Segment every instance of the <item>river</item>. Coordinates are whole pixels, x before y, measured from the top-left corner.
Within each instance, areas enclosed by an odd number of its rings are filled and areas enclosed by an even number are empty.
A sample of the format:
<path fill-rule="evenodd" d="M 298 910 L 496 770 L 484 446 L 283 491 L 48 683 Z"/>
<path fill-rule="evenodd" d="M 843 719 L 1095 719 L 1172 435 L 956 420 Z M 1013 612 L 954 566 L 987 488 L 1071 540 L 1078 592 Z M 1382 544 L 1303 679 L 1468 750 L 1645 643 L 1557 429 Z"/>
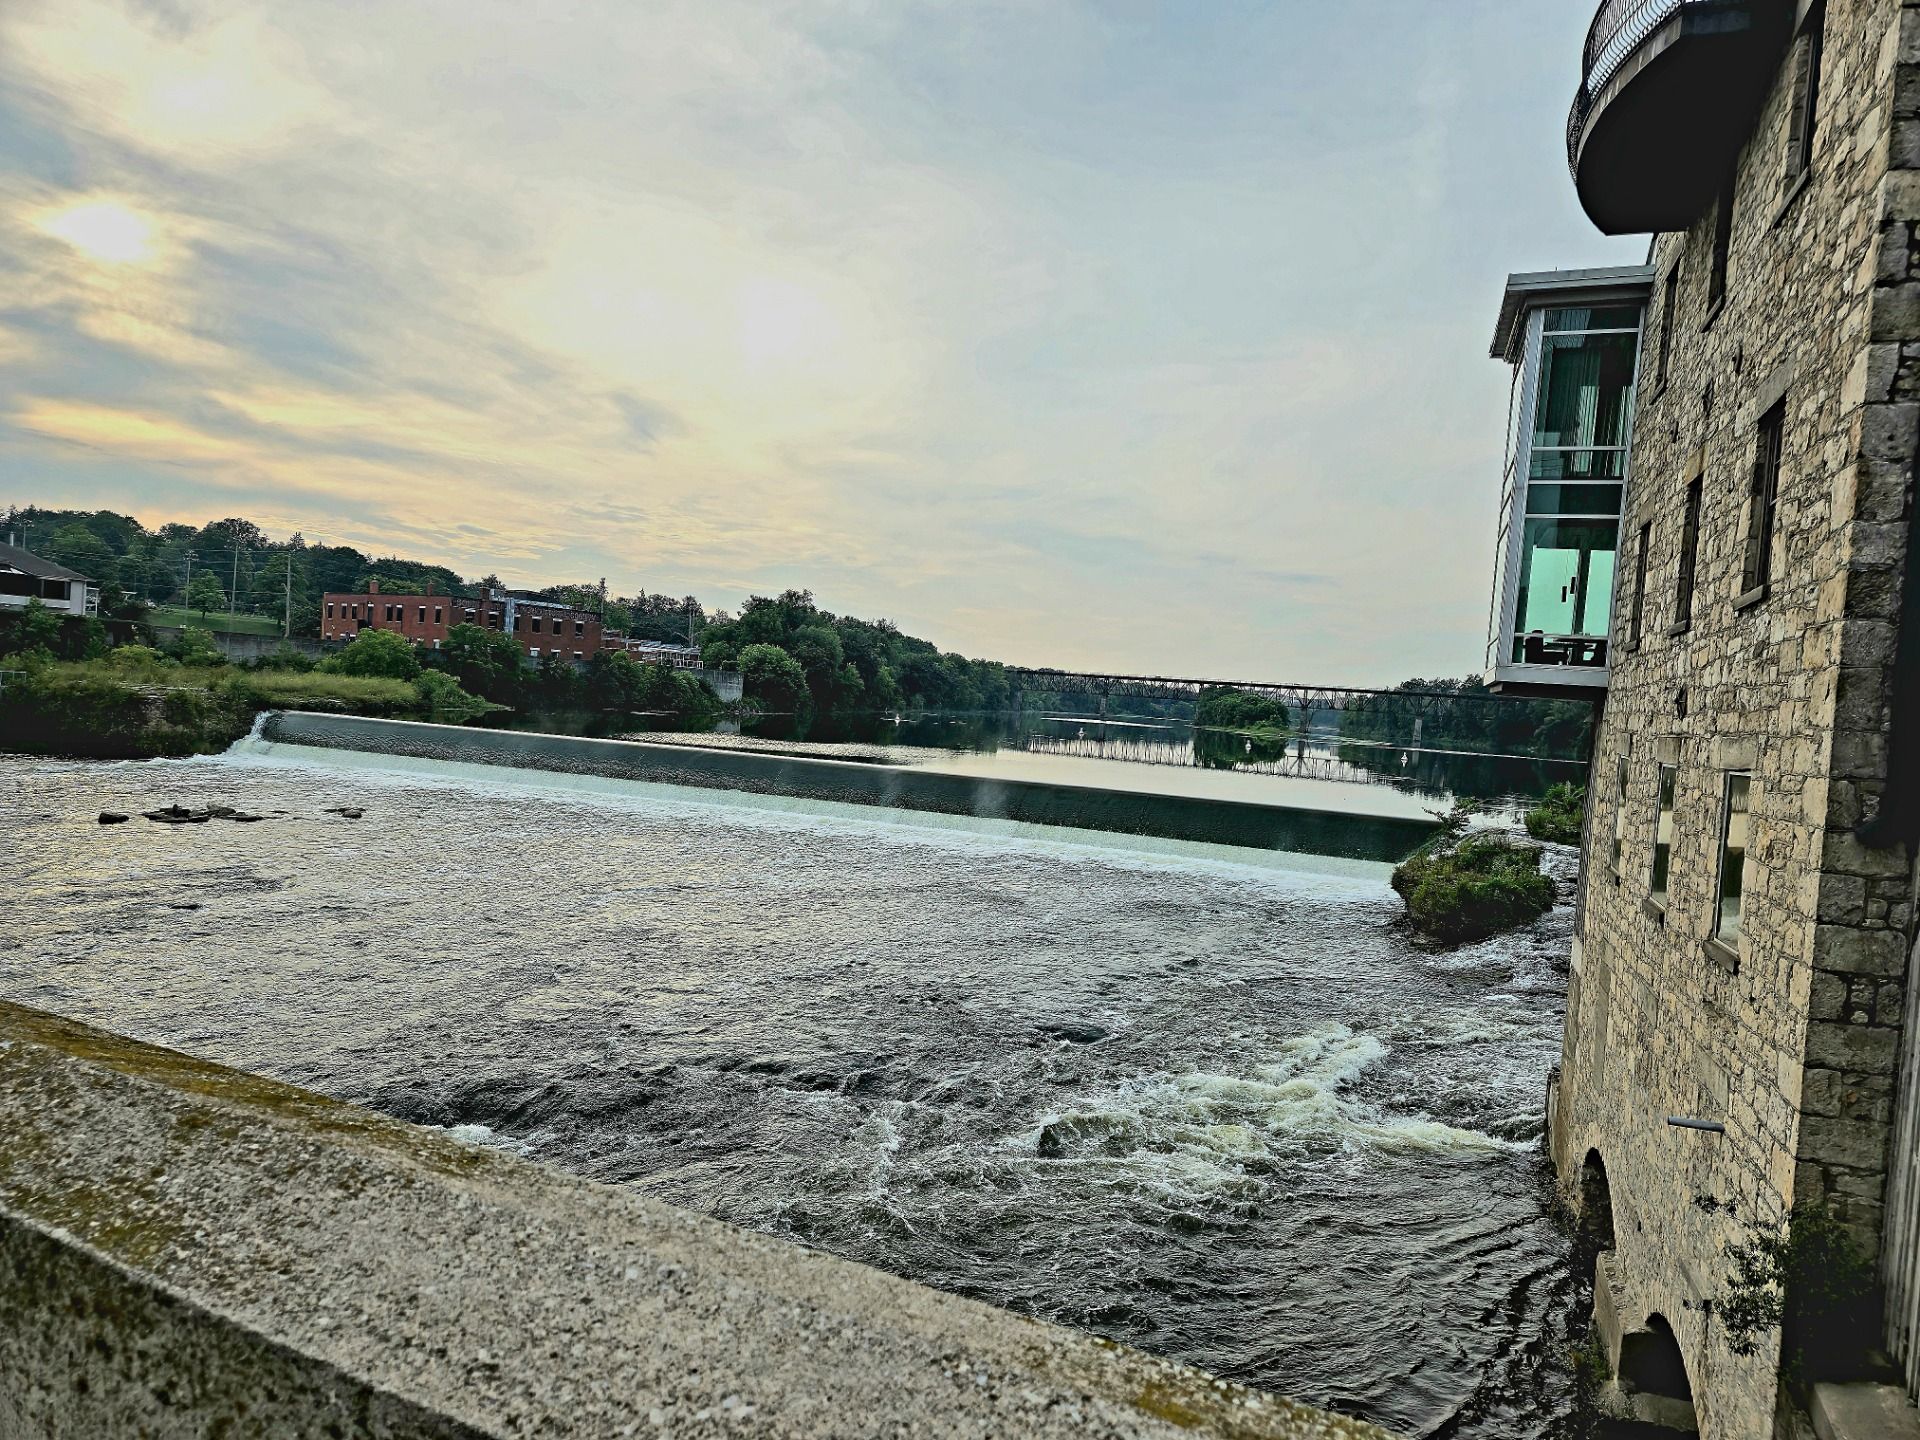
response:
<path fill-rule="evenodd" d="M 1558 1053 L 1570 916 L 1564 905 L 1527 931 L 1450 952 L 1424 949 L 1403 932 L 1384 863 L 596 778 L 250 741 L 219 757 L 119 765 L 0 757 L 0 995 L 280 1078 L 991 1302 L 1077 1326 L 1421 1436 L 1517 1437 L 1558 1435 L 1568 1384 L 1554 1358 L 1569 1307 L 1566 1259 L 1538 1146 L 1545 1075 Z M 96 812 L 178 802 L 271 813 L 262 824 L 98 826 Z M 1390 785 L 1374 792 L 1434 809 L 1445 795 Z M 1248 774 L 1242 783 L 1348 783 Z"/>

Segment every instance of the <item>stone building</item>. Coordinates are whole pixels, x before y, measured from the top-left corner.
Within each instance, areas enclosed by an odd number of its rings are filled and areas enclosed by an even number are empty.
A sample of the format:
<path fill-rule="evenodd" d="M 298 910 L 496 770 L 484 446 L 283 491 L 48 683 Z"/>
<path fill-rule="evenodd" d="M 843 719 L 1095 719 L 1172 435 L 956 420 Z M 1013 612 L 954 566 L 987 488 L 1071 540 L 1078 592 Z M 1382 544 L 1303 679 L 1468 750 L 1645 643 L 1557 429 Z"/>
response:
<path fill-rule="evenodd" d="M 1827 1206 L 1874 1260 L 1885 1289 L 1882 1343 L 1911 1384 L 1920 1379 L 1920 1080 L 1904 1015 L 1914 957 L 1920 703 L 1920 584 L 1910 581 L 1920 362 L 1920 5 L 1885 0 L 1608 0 L 1590 33 L 1567 138 L 1581 204 L 1608 233 L 1653 233 L 1606 653 L 1608 676 L 1589 789 L 1586 854 L 1562 1065 L 1549 1100 L 1551 1151 L 1564 1192 L 1609 1247 L 1597 1266 L 1596 1311 L 1624 1400 L 1645 1417 L 1722 1438 L 1806 1433 L 1802 1407 L 1842 1404 L 1842 1391 L 1785 1384 L 1779 1331 L 1739 1355 L 1724 1320 L 1731 1248 L 1799 1206 Z"/>

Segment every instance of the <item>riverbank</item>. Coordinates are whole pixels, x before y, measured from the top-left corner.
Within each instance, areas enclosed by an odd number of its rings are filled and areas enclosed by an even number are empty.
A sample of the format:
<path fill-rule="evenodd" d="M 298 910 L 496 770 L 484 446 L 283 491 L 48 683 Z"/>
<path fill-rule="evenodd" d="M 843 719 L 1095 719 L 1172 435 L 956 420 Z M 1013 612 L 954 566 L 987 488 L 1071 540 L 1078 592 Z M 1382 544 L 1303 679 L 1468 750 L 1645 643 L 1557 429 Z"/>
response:
<path fill-rule="evenodd" d="M 218 753 L 249 732 L 259 712 L 287 708 L 391 718 L 469 719 L 492 707 L 461 690 L 444 675 L 408 680 L 329 673 L 174 665 L 130 668 L 103 661 L 41 663 L 0 675 L 0 749 L 21 753 L 104 759 L 137 759 Z"/>

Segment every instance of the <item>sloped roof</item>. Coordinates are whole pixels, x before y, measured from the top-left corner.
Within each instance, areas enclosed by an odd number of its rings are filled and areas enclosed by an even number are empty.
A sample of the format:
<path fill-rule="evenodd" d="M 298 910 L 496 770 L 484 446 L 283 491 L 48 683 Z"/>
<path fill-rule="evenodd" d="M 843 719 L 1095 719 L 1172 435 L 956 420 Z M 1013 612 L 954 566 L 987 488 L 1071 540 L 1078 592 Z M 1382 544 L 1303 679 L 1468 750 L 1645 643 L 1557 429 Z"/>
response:
<path fill-rule="evenodd" d="M 88 577 L 51 561 L 39 557 L 20 547 L 0 542 L 0 565 L 39 578 L 91 583 Z"/>

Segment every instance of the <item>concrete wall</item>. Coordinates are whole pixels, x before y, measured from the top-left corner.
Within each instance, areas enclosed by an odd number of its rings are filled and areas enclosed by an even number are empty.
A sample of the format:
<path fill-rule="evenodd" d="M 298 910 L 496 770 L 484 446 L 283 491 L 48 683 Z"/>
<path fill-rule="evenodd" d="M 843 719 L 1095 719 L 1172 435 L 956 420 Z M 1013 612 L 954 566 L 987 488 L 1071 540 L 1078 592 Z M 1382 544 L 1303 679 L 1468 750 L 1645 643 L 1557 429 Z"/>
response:
<path fill-rule="evenodd" d="M 1710 1309 L 1726 1280 L 1725 1247 L 1801 1200 L 1830 1201 L 1870 1250 L 1880 1243 L 1887 1137 L 1913 921 L 1906 848 L 1870 849 L 1855 832 L 1876 811 L 1886 779 L 1888 708 L 1920 387 L 1906 358 L 1920 335 L 1910 219 L 1920 218 L 1919 141 L 1908 119 L 1915 13 L 1896 0 L 1829 0 L 1814 168 L 1805 186 L 1789 187 L 1783 168 L 1789 72 L 1784 67 L 1738 166 L 1727 301 L 1716 315 L 1706 307 L 1714 215 L 1657 241 L 1653 337 L 1672 324 L 1670 381 L 1660 390 L 1643 361 L 1621 556 L 1630 565 L 1642 524 L 1652 524 L 1642 644 L 1616 652 L 1606 712 L 1597 735 L 1586 874 L 1553 1139 L 1555 1161 L 1570 1197 L 1589 1151 L 1598 1152 L 1610 1180 L 1624 1325 L 1658 1313 L 1674 1327 L 1694 1387 L 1703 1435 L 1767 1435 L 1776 1402 L 1777 1338 L 1751 1359 L 1732 1355 Z M 1738 606 L 1758 417 L 1784 396 L 1787 420 L 1769 594 Z M 1723 777 L 1742 768 L 1754 774 L 1750 880 L 1737 946 L 1714 949 Z M 1678 766 L 1670 893 L 1663 913 L 1648 906 L 1658 764 Z M 1703 510 L 1690 629 L 1679 627 L 1675 586 L 1687 485 L 1702 478 Z M 1670 1113 L 1725 1122 L 1725 1135 L 1667 1127 Z M 1623 568 L 1612 633 L 1625 634 L 1633 577 Z M 1658 314 L 1666 275 L 1680 266 L 1676 315 Z M 1623 841 L 1619 874 L 1608 868 L 1617 816 Z M 1627 757 L 1627 794 L 1616 800 L 1616 757 Z"/>
<path fill-rule="evenodd" d="M 716 694 L 722 701 L 731 702 L 740 700 L 743 695 L 743 676 L 739 671 L 711 670 L 703 668 L 696 673 L 713 688 Z"/>
<path fill-rule="evenodd" d="M 214 631 L 211 640 L 231 662 L 242 663 L 262 658 L 285 648 L 291 648 L 316 659 L 330 653 L 319 642 L 307 637 L 283 638 L 277 635 L 259 635 Z M 184 632 L 183 627 L 153 626 L 152 631 L 156 645 L 165 646 L 176 642 Z"/>
<path fill-rule="evenodd" d="M 1300 1440 L 1383 1437 L 1384 1431 L 945 1294 L 280 1085 L 9 1004 L 0 1009 L 0 1440 L 199 1437 L 770 1436 L 1296 1437 Z"/>

